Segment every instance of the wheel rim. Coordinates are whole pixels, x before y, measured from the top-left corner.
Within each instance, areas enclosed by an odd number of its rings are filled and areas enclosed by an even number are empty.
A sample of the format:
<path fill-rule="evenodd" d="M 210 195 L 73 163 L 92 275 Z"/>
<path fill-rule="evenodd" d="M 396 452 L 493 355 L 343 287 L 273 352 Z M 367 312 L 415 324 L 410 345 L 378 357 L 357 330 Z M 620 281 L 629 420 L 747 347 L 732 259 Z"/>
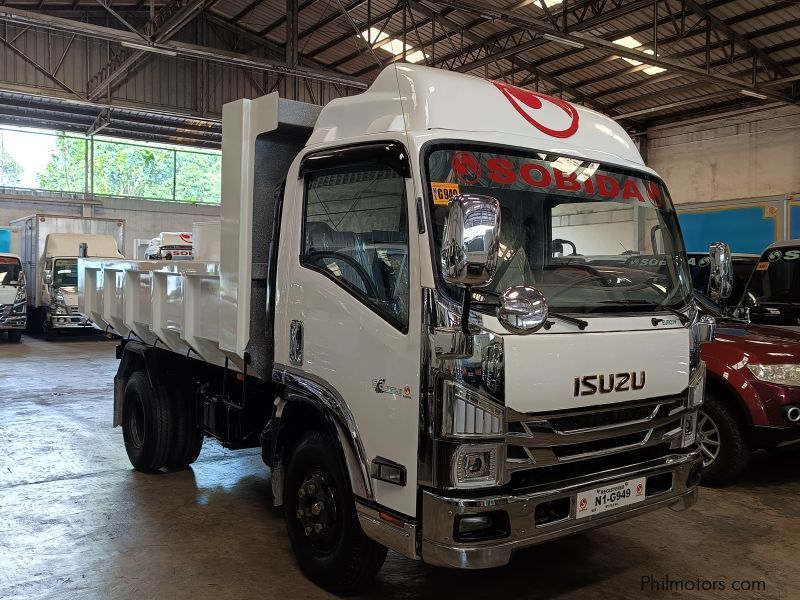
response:
<path fill-rule="evenodd" d="M 325 555 L 334 551 L 338 541 L 339 522 L 335 490 L 332 477 L 320 468 L 315 468 L 305 477 L 297 490 L 298 506 L 296 515 L 303 533 L 313 548 L 319 553 Z"/>
<path fill-rule="evenodd" d="M 706 414 L 700 411 L 697 429 L 698 439 L 703 457 L 703 466 L 707 467 L 713 463 L 717 458 L 719 454 L 721 445 L 721 438 L 719 429 L 711 418 Z"/>
<path fill-rule="evenodd" d="M 129 428 L 131 433 L 133 445 L 137 448 L 141 448 L 143 446 L 145 434 L 145 423 L 144 408 L 141 400 L 138 396 L 133 404 L 129 419 L 130 426 Z"/>

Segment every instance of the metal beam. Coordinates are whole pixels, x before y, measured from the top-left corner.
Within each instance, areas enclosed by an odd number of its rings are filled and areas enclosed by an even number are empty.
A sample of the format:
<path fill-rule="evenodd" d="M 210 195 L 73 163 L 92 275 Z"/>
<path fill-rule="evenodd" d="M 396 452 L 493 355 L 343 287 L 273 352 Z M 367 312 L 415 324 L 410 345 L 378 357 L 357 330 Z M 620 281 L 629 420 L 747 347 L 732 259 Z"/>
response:
<path fill-rule="evenodd" d="M 196 16 L 196 11 L 201 10 L 207 0 L 174 0 L 169 4 L 165 5 L 157 15 L 145 25 L 143 32 L 133 31 L 147 41 L 158 42 L 166 41 L 174 35 L 187 23 Z M 131 69 L 136 63 L 148 55 L 143 50 L 132 52 L 121 52 L 111 58 L 87 83 L 88 97 L 95 98 L 106 92 L 110 92 L 110 86 Z M 101 4 L 103 0 L 95 0 Z"/>
<path fill-rule="evenodd" d="M 333 72 L 303 67 L 290 68 L 285 63 L 253 56 L 181 42 L 168 41 L 154 45 L 154 48 L 174 52 L 177 56 L 204 59 L 210 62 L 247 67 L 259 70 L 274 72 L 296 77 L 332 82 L 357 89 L 366 89 L 367 83 L 362 80 Z M 126 41 L 140 44 L 140 38 L 129 32 L 63 18 L 43 13 L 39 13 L 0 6 L 0 20 L 25 25 L 31 25 L 43 28 L 116 43 Z"/>
<path fill-rule="evenodd" d="M 741 80 L 718 73 L 708 72 L 704 69 L 669 59 L 653 56 L 634 49 L 629 49 L 609 41 L 590 34 L 579 32 L 565 33 L 554 29 L 549 23 L 533 18 L 519 15 L 508 10 L 485 7 L 468 0 L 429 0 L 437 4 L 454 7 L 469 13 L 491 16 L 498 20 L 541 33 L 546 33 L 552 36 L 589 47 L 609 54 L 632 59 L 650 65 L 681 72 L 700 80 L 714 81 L 729 87 L 747 90 L 764 94 L 773 99 L 789 103 L 798 102 L 789 95 L 759 88 Z"/>

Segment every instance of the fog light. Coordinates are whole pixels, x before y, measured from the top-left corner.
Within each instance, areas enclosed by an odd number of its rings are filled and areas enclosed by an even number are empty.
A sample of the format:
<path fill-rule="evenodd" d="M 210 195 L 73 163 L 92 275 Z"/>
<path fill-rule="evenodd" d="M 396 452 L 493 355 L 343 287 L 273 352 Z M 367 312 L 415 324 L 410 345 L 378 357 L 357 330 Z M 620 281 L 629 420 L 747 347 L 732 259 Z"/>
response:
<path fill-rule="evenodd" d="M 492 511 L 478 514 L 457 515 L 454 524 L 453 539 L 457 542 L 480 541 L 502 538 L 510 536 L 510 521 L 508 515 L 505 511 Z"/>

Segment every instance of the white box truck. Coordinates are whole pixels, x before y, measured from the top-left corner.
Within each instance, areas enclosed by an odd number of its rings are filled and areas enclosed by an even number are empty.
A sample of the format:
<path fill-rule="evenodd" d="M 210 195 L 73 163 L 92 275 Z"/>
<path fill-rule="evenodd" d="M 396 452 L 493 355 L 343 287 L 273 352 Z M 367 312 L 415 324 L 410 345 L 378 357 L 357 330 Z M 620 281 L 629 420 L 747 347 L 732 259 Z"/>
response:
<path fill-rule="evenodd" d="M 192 232 L 161 232 L 159 235 L 151 239 L 149 244 L 144 253 L 144 258 L 151 260 L 191 260 L 193 257 L 193 249 Z"/>
<path fill-rule="evenodd" d="M 284 506 L 289 538 L 302 571 L 316 583 L 334 592 L 354 591 L 367 583 L 383 564 L 387 548 L 434 565 L 470 569 L 503 566 L 518 549 L 623 520 L 661 507 L 683 510 L 695 503 L 701 466 L 695 431 L 705 378 L 699 343 L 713 336 L 713 320 L 698 318 L 676 213 L 662 180 L 644 164 L 628 134 L 613 120 L 582 107 L 519 88 L 419 66 L 397 65 L 386 68 L 363 95 L 334 100 L 322 109 L 269 96 L 226 104 L 223 111 L 221 255 L 219 262 L 81 261 L 84 311 L 123 334 L 114 389 L 114 424 L 122 426 L 128 458 L 141 472 L 188 465 L 197 458 L 205 435 L 231 449 L 259 447 L 270 470 L 275 504 Z"/>
<path fill-rule="evenodd" d="M 124 248 L 124 220 L 43 214 L 37 214 L 11 221 L 12 226 L 19 227 L 21 234 L 21 255 L 26 276 L 29 325 L 40 330 L 49 340 L 58 331 L 95 329 L 95 324 L 78 310 L 78 256 L 88 256 L 110 258 L 122 258 L 119 248 Z"/>
<path fill-rule="evenodd" d="M 16 227 L 1 226 L 0 231 L 0 333 L 6 332 L 10 342 L 19 342 L 27 323 L 27 298 L 25 284 L 25 278 L 19 254 L 20 248 L 20 230 Z"/>

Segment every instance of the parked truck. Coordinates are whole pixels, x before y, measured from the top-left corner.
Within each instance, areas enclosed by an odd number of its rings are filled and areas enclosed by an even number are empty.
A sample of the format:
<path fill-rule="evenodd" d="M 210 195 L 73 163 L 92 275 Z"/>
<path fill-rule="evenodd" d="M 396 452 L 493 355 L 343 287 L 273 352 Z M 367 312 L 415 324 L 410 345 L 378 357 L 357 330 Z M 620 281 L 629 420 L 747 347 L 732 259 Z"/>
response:
<path fill-rule="evenodd" d="M 192 232 L 162 232 L 151 240 L 145 251 L 144 259 L 155 260 L 191 260 L 193 256 Z"/>
<path fill-rule="evenodd" d="M 774 325 L 800 331 L 800 240 L 784 240 L 772 244 L 764 250 L 750 276 L 738 306 L 734 310 L 734 315 L 757 324 Z"/>
<path fill-rule="evenodd" d="M 57 332 L 67 330 L 87 330 L 95 328 L 95 324 L 78 310 L 78 257 L 85 256 L 112 258 L 122 258 L 119 248 L 124 248 L 124 220 L 42 214 L 37 214 L 12 221 L 21 231 L 21 255 L 26 278 L 29 326 L 39 329 L 49 340 Z"/>
<path fill-rule="evenodd" d="M 387 67 L 363 95 L 334 100 L 322 109 L 269 96 L 229 103 L 223 109 L 221 239 L 219 262 L 82 261 L 82 302 L 88 315 L 123 335 L 114 385 L 114 426 L 121 426 L 129 460 L 140 471 L 185 467 L 197 458 L 205 435 L 232 449 L 259 447 L 270 472 L 275 505 L 283 505 L 290 542 L 303 573 L 334 593 L 360 589 L 379 571 L 388 549 L 433 565 L 471 569 L 504 566 L 519 549 L 666 507 L 681 511 L 695 503 L 701 468 L 695 425 L 705 383 L 699 345 L 713 337 L 713 319 L 698 317 L 677 216 L 663 182 L 642 160 L 630 138 L 616 122 L 583 107 L 520 88 L 405 63 Z M 726 252 L 716 252 L 712 277 L 723 290 Z"/>

